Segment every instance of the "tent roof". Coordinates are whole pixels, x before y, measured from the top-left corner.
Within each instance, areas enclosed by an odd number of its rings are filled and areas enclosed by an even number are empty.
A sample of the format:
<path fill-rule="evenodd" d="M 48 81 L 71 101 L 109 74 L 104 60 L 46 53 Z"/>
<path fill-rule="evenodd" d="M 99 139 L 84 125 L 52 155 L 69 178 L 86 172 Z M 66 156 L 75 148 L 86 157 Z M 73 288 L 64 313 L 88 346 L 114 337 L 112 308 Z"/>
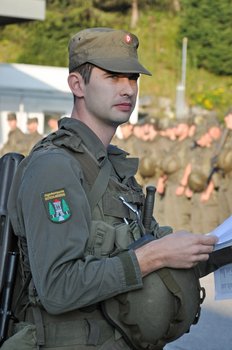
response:
<path fill-rule="evenodd" d="M 4 26 L 10 24 L 29 21 L 34 20 L 44 20 L 46 11 L 46 0 L 22 0 L 18 1 L 12 0 L 1 0 L 0 13 L 0 26 Z"/>
<path fill-rule="evenodd" d="M 46 93 L 56 93 L 67 94 L 71 93 L 67 82 L 68 72 L 68 68 L 56 67 L 42 66 L 23 64 L 12 64 L 0 63 L 0 94 L 7 94 L 18 93 L 22 94 L 23 91 L 27 91 L 27 93 L 37 93 L 41 92 Z"/>

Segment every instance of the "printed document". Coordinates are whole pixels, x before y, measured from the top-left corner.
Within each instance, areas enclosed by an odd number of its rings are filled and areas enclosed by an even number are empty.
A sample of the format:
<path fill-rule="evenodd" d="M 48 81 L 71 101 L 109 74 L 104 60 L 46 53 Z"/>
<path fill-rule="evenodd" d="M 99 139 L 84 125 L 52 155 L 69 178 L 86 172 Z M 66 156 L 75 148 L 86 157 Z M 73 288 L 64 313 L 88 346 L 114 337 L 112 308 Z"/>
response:
<path fill-rule="evenodd" d="M 232 263 L 224 266 L 220 268 L 214 272 L 215 290 L 215 299 L 218 300 L 228 299 L 232 299 Z M 221 224 L 211 232 L 209 234 L 216 235 L 219 239 L 215 246 L 214 251 L 219 250 L 232 245 L 232 215 Z M 231 253 L 232 255 L 232 250 Z"/>

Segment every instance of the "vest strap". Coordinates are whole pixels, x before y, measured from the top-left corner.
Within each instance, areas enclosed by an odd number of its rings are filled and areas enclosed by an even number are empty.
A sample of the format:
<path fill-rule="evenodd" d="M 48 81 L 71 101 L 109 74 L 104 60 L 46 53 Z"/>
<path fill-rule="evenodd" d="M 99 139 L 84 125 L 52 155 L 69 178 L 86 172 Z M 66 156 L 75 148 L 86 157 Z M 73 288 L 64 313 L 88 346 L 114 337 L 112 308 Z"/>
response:
<path fill-rule="evenodd" d="M 90 204 L 91 210 L 92 211 L 102 197 L 107 188 L 110 176 L 111 170 L 111 163 L 110 163 L 107 158 L 106 160 L 99 172 L 97 177 L 88 195 L 88 199 Z"/>
<path fill-rule="evenodd" d="M 110 161 L 106 158 L 104 163 L 103 163 L 101 168 L 92 157 L 87 149 L 85 145 L 82 145 L 85 152 L 83 153 L 75 152 L 66 148 L 62 148 L 65 152 L 73 157 L 78 160 L 81 165 L 88 187 L 84 186 L 90 207 L 92 213 L 94 208 L 100 200 L 105 192 L 107 188 L 109 182 L 111 170 L 111 165 Z"/>

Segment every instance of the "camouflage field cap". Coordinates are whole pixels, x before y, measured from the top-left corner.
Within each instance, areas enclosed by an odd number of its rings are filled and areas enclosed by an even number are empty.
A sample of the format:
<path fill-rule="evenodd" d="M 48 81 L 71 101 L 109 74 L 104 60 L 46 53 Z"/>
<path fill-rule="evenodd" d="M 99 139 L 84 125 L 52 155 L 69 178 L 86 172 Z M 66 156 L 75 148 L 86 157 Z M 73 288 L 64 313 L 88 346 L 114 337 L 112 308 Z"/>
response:
<path fill-rule="evenodd" d="M 27 120 L 27 124 L 38 123 L 38 118 L 36 117 L 31 117 L 33 118 L 28 118 Z"/>
<path fill-rule="evenodd" d="M 79 32 L 71 38 L 69 45 L 69 71 L 71 72 L 79 66 L 85 63 L 91 63 L 105 70 L 120 73 L 139 73 L 148 75 L 152 74 L 140 64 L 138 60 L 137 49 L 139 45 L 138 39 L 135 35 L 123 30 L 116 30 L 109 28 L 89 28 Z"/>
<path fill-rule="evenodd" d="M 9 114 L 8 112 L 7 119 L 8 121 L 17 120 L 16 113 L 12 112 L 10 112 Z"/>

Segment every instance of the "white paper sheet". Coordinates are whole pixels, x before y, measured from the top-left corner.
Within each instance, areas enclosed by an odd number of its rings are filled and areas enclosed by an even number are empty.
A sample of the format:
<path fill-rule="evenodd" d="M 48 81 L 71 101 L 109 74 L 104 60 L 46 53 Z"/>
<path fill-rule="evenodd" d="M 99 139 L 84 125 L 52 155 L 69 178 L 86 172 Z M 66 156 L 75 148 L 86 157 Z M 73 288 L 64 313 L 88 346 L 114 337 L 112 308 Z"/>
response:
<path fill-rule="evenodd" d="M 218 300 L 228 299 L 232 299 L 232 263 L 224 266 L 220 268 L 216 271 L 214 273 L 215 295 L 215 299 Z M 214 251 L 219 250 L 232 245 L 232 216 L 230 216 L 221 224 L 211 232 L 208 234 L 212 234 L 218 237 L 219 239 L 215 246 Z M 231 253 L 232 255 L 232 250 Z"/>
<path fill-rule="evenodd" d="M 214 250 L 218 250 L 232 245 L 232 215 L 225 220 L 225 221 L 212 231 L 208 234 L 212 234 L 218 237 L 219 239 L 215 246 Z"/>
<path fill-rule="evenodd" d="M 215 294 L 215 299 L 218 300 L 228 299 L 232 299 L 232 263 L 222 267 L 216 271 L 214 273 Z"/>

